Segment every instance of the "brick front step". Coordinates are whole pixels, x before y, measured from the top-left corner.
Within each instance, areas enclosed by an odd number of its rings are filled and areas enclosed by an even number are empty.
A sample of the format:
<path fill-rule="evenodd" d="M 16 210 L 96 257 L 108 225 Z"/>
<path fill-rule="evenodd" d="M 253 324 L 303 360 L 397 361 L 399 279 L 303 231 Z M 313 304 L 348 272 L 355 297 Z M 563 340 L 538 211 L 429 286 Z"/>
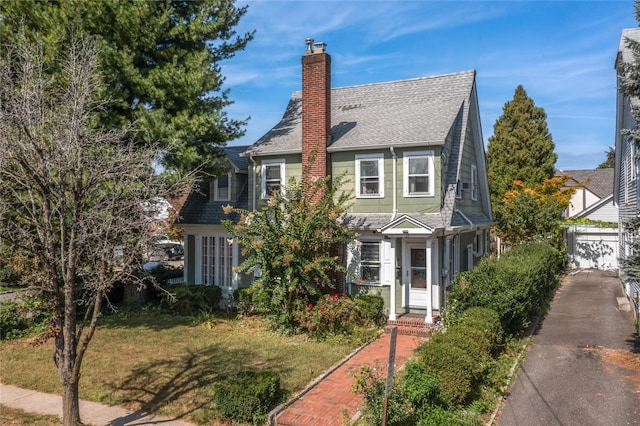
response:
<path fill-rule="evenodd" d="M 433 324 L 429 324 L 425 322 L 425 318 L 423 315 L 408 314 L 399 316 L 396 320 L 388 320 L 384 329 L 385 333 L 390 333 L 392 328 L 397 327 L 397 333 L 401 335 L 406 335 L 422 337 L 431 337 Z M 434 318 L 434 323 L 439 322 L 439 317 Z"/>

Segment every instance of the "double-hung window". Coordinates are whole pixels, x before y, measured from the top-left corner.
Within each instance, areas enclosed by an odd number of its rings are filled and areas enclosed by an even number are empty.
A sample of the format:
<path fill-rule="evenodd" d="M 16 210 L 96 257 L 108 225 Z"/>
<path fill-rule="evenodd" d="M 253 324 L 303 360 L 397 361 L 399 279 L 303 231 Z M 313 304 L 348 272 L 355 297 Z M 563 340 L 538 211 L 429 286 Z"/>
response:
<path fill-rule="evenodd" d="M 433 151 L 418 151 L 416 152 L 408 152 L 403 155 L 403 167 L 404 173 L 403 186 L 404 190 L 403 192 L 405 197 L 413 197 L 434 196 L 434 166 Z"/>
<path fill-rule="evenodd" d="M 267 198 L 271 197 L 274 191 L 284 191 L 285 173 L 285 164 L 284 160 L 267 160 L 262 163 L 262 198 Z"/>
<path fill-rule="evenodd" d="M 371 155 L 356 155 L 356 197 L 361 198 L 384 198 L 384 158 L 383 154 L 373 154 Z"/>
<path fill-rule="evenodd" d="M 380 270 L 381 266 L 380 257 L 380 242 L 374 242 L 362 241 L 360 248 L 360 278 L 366 283 L 380 283 Z"/>
<path fill-rule="evenodd" d="M 214 189 L 214 199 L 217 201 L 230 201 L 230 173 L 229 173 L 218 176 L 215 180 Z"/>

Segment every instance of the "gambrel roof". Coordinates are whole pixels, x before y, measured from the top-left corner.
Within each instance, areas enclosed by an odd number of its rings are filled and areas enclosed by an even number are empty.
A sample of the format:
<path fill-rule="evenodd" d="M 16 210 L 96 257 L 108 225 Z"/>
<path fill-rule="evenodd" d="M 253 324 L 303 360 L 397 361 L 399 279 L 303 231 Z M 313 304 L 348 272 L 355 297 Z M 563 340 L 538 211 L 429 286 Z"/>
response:
<path fill-rule="evenodd" d="M 443 144 L 465 102 L 469 99 L 474 88 L 475 70 L 470 70 L 449 74 L 381 83 L 335 88 L 331 89 L 331 141 L 327 149 L 328 152 L 389 147 L 403 147 L 437 145 Z M 252 155 L 267 155 L 297 153 L 301 152 L 302 131 L 301 116 L 301 91 L 293 93 L 281 121 L 251 146 L 246 153 Z"/>

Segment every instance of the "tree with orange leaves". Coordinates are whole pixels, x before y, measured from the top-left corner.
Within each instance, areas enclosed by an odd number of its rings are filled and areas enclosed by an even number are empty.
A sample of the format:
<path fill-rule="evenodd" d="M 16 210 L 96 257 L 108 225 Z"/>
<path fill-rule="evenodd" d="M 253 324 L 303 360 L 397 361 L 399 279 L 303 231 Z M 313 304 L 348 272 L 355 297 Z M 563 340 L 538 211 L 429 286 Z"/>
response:
<path fill-rule="evenodd" d="M 541 183 L 528 187 L 521 181 L 514 181 L 512 190 L 506 192 L 500 203 L 495 206 L 494 214 L 496 221 L 496 232 L 499 237 L 514 245 L 530 241 L 546 241 L 555 246 L 561 242 L 561 231 L 562 213 L 569 206 L 571 197 L 575 192 L 575 187 L 567 188 L 563 186 L 570 177 L 566 175 L 546 179 Z"/>

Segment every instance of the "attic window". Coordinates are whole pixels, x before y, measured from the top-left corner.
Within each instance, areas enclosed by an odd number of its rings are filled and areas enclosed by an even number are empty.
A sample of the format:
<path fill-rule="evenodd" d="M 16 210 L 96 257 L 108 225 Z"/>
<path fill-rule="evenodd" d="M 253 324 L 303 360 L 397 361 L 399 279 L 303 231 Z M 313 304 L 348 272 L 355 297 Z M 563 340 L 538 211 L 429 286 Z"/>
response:
<path fill-rule="evenodd" d="M 215 201 L 230 201 L 230 173 L 229 173 L 216 177 L 214 187 L 214 197 Z"/>

